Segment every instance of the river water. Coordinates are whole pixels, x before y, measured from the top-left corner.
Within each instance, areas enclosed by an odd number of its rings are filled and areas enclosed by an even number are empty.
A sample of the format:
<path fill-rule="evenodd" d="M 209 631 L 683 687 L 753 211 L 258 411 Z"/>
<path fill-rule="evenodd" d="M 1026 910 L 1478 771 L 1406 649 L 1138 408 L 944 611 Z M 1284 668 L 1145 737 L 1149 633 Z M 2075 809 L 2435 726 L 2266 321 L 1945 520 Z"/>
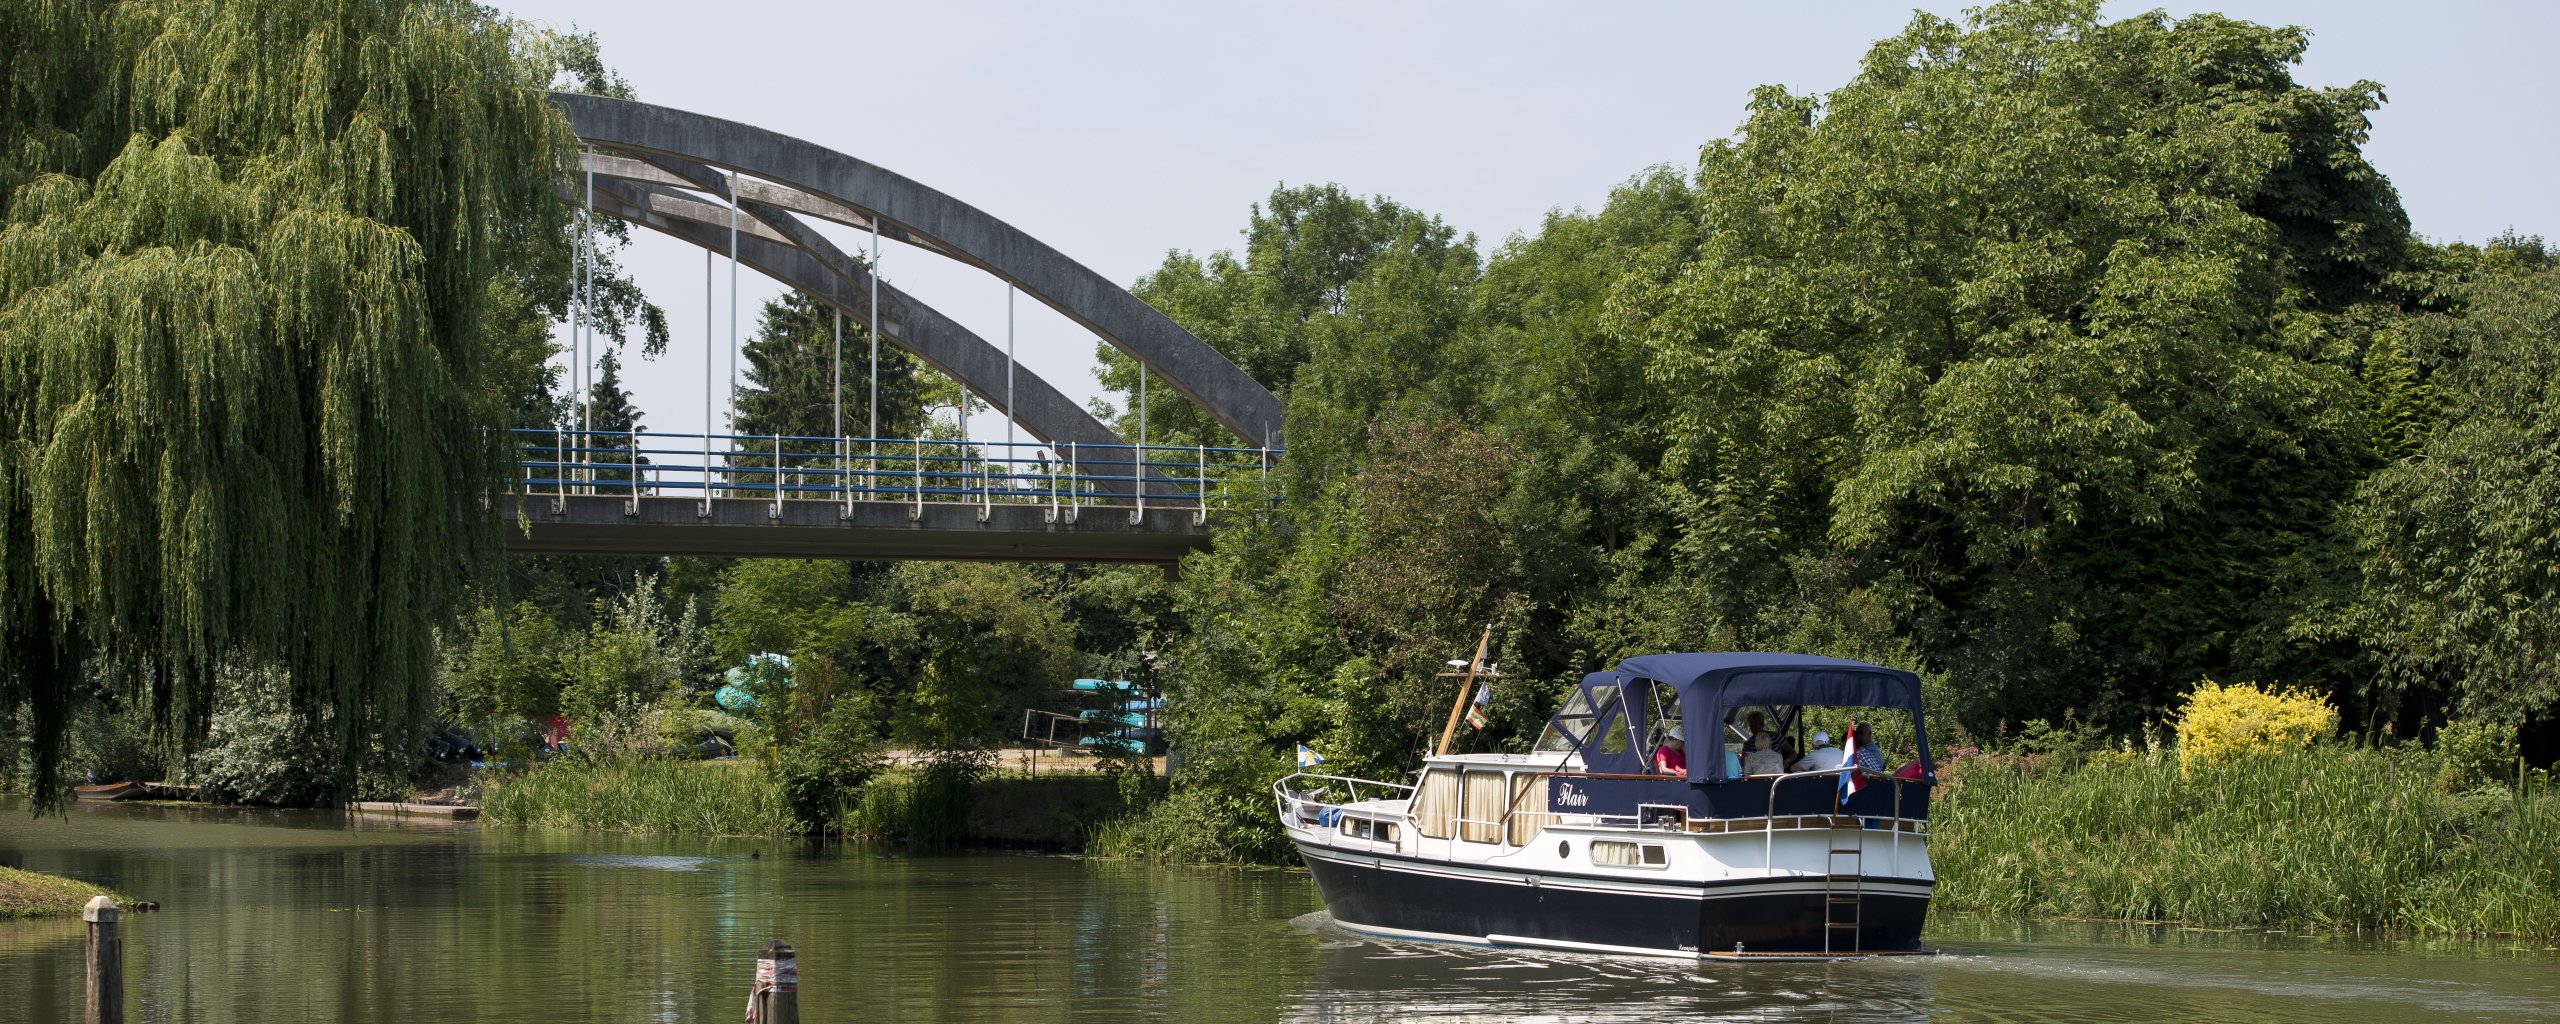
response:
<path fill-rule="evenodd" d="M 2495 943 L 2380 941 L 2274 933 L 2007 923 L 1940 915 L 1930 940 L 1945 956 L 1842 964 L 1671 964 L 1370 940 L 1330 926 L 1303 871 L 1184 868 L 1003 853 L 914 854 L 862 845 L 646 838 L 466 825 L 393 825 L 325 813 L 119 805 L 81 805 L 65 817 L 31 818 L 22 804 L 0 804 L 0 862 L 100 882 L 165 909 L 125 917 L 130 1020 L 216 1023 L 285 1021 L 737 1021 L 760 945 L 777 936 L 797 945 L 804 1021 L 1779 1021 L 2560 1021 L 2560 952 Z M 81 997 L 82 925 L 0 922 L 0 1021 L 76 1021 Z"/>

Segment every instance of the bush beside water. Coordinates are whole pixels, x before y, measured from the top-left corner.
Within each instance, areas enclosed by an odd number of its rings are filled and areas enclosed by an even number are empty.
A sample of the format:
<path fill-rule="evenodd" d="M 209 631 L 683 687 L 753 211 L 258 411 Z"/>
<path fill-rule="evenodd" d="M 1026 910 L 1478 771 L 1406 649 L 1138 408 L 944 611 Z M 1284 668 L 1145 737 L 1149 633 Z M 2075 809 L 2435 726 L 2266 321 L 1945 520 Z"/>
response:
<path fill-rule="evenodd" d="M 624 832 L 719 836 L 746 836 L 819 833 L 850 838 L 934 844 L 981 842 L 1081 848 L 1098 825 L 1121 815 L 1130 803 L 1126 785 L 1102 775 L 1027 775 L 992 771 L 966 758 L 882 770 L 808 814 L 796 813 L 788 784 L 764 763 L 753 761 L 694 762 L 660 759 L 558 760 L 527 771 L 492 776 L 484 784 L 481 805 L 484 816 L 495 823 Z"/>

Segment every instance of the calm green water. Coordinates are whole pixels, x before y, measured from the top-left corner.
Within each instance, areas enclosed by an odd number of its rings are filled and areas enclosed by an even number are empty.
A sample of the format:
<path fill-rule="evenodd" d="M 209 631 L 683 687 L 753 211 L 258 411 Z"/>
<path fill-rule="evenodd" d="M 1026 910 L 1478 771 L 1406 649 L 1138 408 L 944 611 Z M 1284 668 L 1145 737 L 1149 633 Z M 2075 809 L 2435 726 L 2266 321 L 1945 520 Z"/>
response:
<path fill-rule="evenodd" d="M 221 1023 L 280 1021 L 737 1021 L 757 946 L 777 935 L 798 945 L 806 1021 L 1820 1020 L 1825 1021 L 2560 1021 L 2560 953 L 2470 944 L 2364 943 L 2304 936 L 1944 921 L 1935 940 L 1949 956 L 1857 964 L 1684 966 L 1372 941 L 1327 926 L 1311 883 L 1300 871 L 1191 869 L 1003 854 L 916 856 L 844 844 L 664 840 L 494 828 L 357 825 L 335 814 L 107 805 L 42 820 L 0 804 L 0 861 L 105 883 L 166 909 L 126 918 L 131 1020 Z M 76 922 L 0 925 L 0 1022 L 78 1019 L 82 934 Z"/>

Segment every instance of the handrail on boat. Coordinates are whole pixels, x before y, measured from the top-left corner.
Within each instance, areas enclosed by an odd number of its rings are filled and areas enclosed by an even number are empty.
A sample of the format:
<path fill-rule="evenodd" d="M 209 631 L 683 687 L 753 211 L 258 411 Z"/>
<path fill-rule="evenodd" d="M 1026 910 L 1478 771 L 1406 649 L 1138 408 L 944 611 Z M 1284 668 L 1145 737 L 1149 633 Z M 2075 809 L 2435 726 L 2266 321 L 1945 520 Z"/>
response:
<path fill-rule="evenodd" d="M 1394 796 L 1408 797 L 1404 823 L 1418 828 L 1409 799 L 1419 786 L 1300 771 L 1276 780 L 1271 786 L 1283 823 L 1317 826 L 1323 810 L 1341 810 L 1354 803 Z M 1840 776 L 1853 772 L 1890 783 L 1901 781 L 1890 774 L 1864 769 L 1852 764 L 1834 768 L 1735 778 L 1732 782 L 1768 780 L 1770 790 L 1767 810 L 1761 820 L 1770 822 L 1764 842 L 1764 864 L 1774 864 L 1775 795 L 1780 785 L 1791 779 Z M 1541 788 L 1535 783 L 1518 788 L 1507 802 L 1501 818 L 1490 821 L 1468 818 L 1461 812 L 1452 819 L 1456 824 L 1493 825 L 1497 836 L 1507 836 L 1516 816 L 1526 814 L 1562 815 L 1550 809 L 1529 810 L 1521 804 Z M 1663 781 L 1673 777 L 1638 773 L 1612 773 L 1547 770 L 1523 773 L 1533 780 L 1560 778 L 1639 780 Z M 1348 797 L 1339 801 L 1317 799 L 1330 785 L 1303 790 L 1292 787 L 1303 780 L 1342 784 Z M 1639 829 L 1647 826 L 1642 815 L 1589 814 L 1595 824 L 1607 826 L 1622 818 Z M 1893 784 L 1894 804 L 1889 820 L 1901 823 L 1901 787 Z M 1901 829 L 1894 830 L 1897 860 Z M 1364 786 L 1381 792 L 1364 796 Z M 1317 809 L 1315 816 L 1303 813 L 1305 808 Z M 1832 817 L 1840 811 L 1836 798 Z"/>
<path fill-rule="evenodd" d="M 1409 795 L 1416 789 L 1414 785 L 1298 771 L 1275 781 L 1271 787 L 1284 825 L 1292 823 L 1292 809 L 1317 808 L 1318 814 L 1312 817 L 1300 813 L 1298 818 L 1308 824 L 1315 824 L 1323 809 L 1342 810 L 1349 804 L 1397 795 Z M 1327 792 L 1332 786 L 1327 785 L 1309 789 L 1293 788 L 1291 784 L 1299 779 L 1342 784 L 1348 798 L 1339 802 L 1317 799 L 1318 795 Z M 1384 796 L 1362 794 L 1363 786 L 1386 792 Z"/>

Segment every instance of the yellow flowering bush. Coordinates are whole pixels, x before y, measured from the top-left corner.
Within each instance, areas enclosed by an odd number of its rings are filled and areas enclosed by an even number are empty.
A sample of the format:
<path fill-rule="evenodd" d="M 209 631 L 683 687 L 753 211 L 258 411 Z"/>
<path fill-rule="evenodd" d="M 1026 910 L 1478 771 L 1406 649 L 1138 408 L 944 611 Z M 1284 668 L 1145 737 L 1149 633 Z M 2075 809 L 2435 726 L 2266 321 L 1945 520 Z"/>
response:
<path fill-rule="evenodd" d="M 2188 695 L 2177 716 L 2178 757 L 2182 771 L 2249 755 L 2281 753 L 2301 749 L 2334 731 L 2339 715 L 2326 698 L 2304 689 L 2262 688 L 2254 682 L 2223 685 L 2208 679 L 2200 682 Z"/>

